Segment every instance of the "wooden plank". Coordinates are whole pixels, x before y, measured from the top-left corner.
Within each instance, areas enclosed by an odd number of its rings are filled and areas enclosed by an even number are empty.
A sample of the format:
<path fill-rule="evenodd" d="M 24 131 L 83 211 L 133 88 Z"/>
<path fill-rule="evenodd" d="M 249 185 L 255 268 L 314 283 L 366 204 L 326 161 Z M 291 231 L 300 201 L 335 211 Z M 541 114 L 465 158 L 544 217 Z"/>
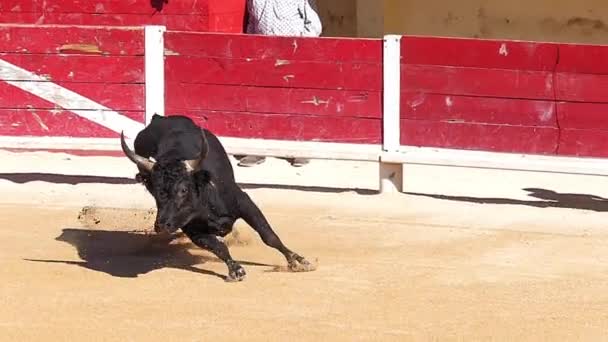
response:
<path fill-rule="evenodd" d="M 559 62 L 555 71 L 561 72 L 595 74 L 608 74 L 608 64 L 604 61 L 608 60 L 608 46 L 604 45 L 563 44 L 559 44 Z"/>
<path fill-rule="evenodd" d="M 420 93 L 416 92 L 402 92 L 401 101 L 401 118 L 406 119 L 453 122 L 482 123 L 527 126 L 542 126 L 557 127 L 556 106 L 553 101 L 526 100 L 476 97 Z"/>
<path fill-rule="evenodd" d="M 608 130 L 592 129 L 571 129 L 567 128 L 561 130 L 560 141 L 558 152 L 559 155 L 570 156 L 593 157 L 608 157 Z"/>
<path fill-rule="evenodd" d="M 61 110 L 29 109 L 0 109 L 0 135 L 17 136 L 61 136 L 84 137 L 118 137 L 119 134 L 67 111 Z M 143 121 L 143 112 L 126 112 L 122 114 L 137 120 Z"/>
<path fill-rule="evenodd" d="M 41 4 L 36 0 L 27 1 L 11 0 L 3 0 L 0 4 L 0 13 L 7 12 L 17 13 L 28 12 L 40 12 Z"/>
<path fill-rule="evenodd" d="M 211 15 L 222 13 L 228 13 L 240 11 L 245 11 L 246 6 L 246 2 L 242 0 L 204 0 L 207 4 L 208 10 Z M 200 4 L 201 0 L 189 0 L 195 2 Z"/>
<path fill-rule="evenodd" d="M 209 17 L 205 15 L 196 16 L 176 15 L 122 14 L 93 14 L 71 13 L 6 13 L 0 13 L 0 23 L 41 24 L 64 25 L 85 25 L 108 26 L 132 26 L 155 25 L 163 25 L 172 30 L 195 31 L 207 31 L 209 28 Z"/>
<path fill-rule="evenodd" d="M 194 56 L 212 58 L 218 58 L 272 60 L 293 60 L 302 61 L 363 63 L 382 64 L 382 40 L 378 39 L 313 38 L 287 37 L 252 35 L 226 34 L 191 32 L 173 32 L 169 31 L 165 35 L 166 50 L 168 55 Z"/>
<path fill-rule="evenodd" d="M 144 111 L 145 96 L 144 86 L 140 84 L 115 84 L 93 83 L 71 83 L 57 82 L 58 85 L 64 87 L 90 99 L 104 106 L 117 111 Z M 0 82 L 0 108 L 17 108 L 56 109 L 54 104 L 5 82 Z M 76 105 L 64 109 L 91 109 Z"/>
<path fill-rule="evenodd" d="M 556 95 L 558 100 L 575 102 L 557 102 L 558 118 L 561 128 L 558 155 L 589 157 L 608 157 L 608 86 L 608 67 L 603 62 L 608 56 L 608 46 L 568 44 L 560 44 L 560 60 L 557 67 L 556 80 Z"/>
<path fill-rule="evenodd" d="M 498 40 L 487 40 L 463 38 L 426 37 L 410 36 L 403 36 L 402 41 L 402 56 L 404 63 L 411 64 L 486 68 L 493 69 L 528 70 L 541 71 L 553 71 L 558 59 L 558 45 L 550 43 L 546 43 Z"/>
<path fill-rule="evenodd" d="M 188 109 L 193 110 L 217 110 L 242 112 L 297 114 L 333 116 L 346 116 L 376 118 L 382 118 L 382 102 L 380 92 L 306 89 L 288 88 L 243 87 L 239 86 L 192 84 L 186 84 L 171 82 L 166 84 L 166 107 L 168 112 Z"/>
<path fill-rule="evenodd" d="M 240 11 L 228 13 L 210 13 L 208 20 L 208 26 L 205 31 L 222 33 L 226 33 L 241 34 L 245 32 L 244 20 L 245 16 L 244 10 Z"/>
<path fill-rule="evenodd" d="M 0 4 L 0 12 L 23 13 L 33 12 L 36 13 L 70 13 L 105 14 L 109 13 L 118 14 L 141 14 L 150 15 L 154 13 L 155 9 L 151 4 L 150 0 L 108 1 L 84 1 L 62 0 L 30 0 L 26 1 L 18 0 L 3 0 Z M 176 14 L 195 15 L 208 13 L 208 7 L 209 1 L 182 0 L 168 2 L 163 5 L 162 14 Z M 226 1 L 230 3 L 234 3 L 234 1 Z"/>
<path fill-rule="evenodd" d="M 185 83 L 215 84 L 272 87 L 284 87 L 322 89 L 338 89 L 378 91 L 382 89 L 382 74 L 381 65 L 356 63 L 313 62 L 307 61 L 279 60 L 261 60 L 227 59 L 198 57 L 166 56 L 166 80 Z"/>
<path fill-rule="evenodd" d="M 538 71 L 469 68 L 443 66 L 402 64 L 402 91 L 415 91 L 429 93 L 475 96 L 483 96 L 507 98 L 536 99 L 552 100 L 554 98 L 553 77 L 552 72 Z"/>
<path fill-rule="evenodd" d="M 590 129 L 603 129 L 608 130 L 608 103 L 582 103 L 560 102 L 557 105 L 558 120 L 561 128 L 568 129 L 581 129 L 585 130 Z"/>
<path fill-rule="evenodd" d="M 57 82 L 114 83 L 144 83 L 144 61 L 143 57 L 124 56 L 96 56 L 74 55 L 67 56 L 61 55 L 47 55 L 13 54 L 0 53 L 0 59 L 4 60 L 38 75 L 45 75 L 50 81 Z M 9 75 L 5 75 L 4 80 L 15 80 Z M 0 70 L 0 79 L 2 74 Z"/>
<path fill-rule="evenodd" d="M 90 54 L 144 56 L 144 33 L 142 28 L 117 29 L 103 28 L 67 27 L 49 26 L 45 27 L 25 26 L 0 26 L 0 52 L 9 53 L 54 54 L 60 53 L 65 54 Z"/>
<path fill-rule="evenodd" d="M 401 144 L 405 145 L 487 151 L 540 154 L 553 154 L 557 151 L 559 129 L 551 127 L 536 127 L 501 125 L 465 123 L 456 123 L 420 120 L 402 119 L 401 124 Z"/>
<path fill-rule="evenodd" d="M 581 102 L 599 102 L 608 103 L 608 75 L 583 74 L 571 73 L 556 73 L 555 80 L 556 78 L 556 94 L 557 100 Z"/>
<path fill-rule="evenodd" d="M 189 116 L 203 127 L 210 128 L 216 135 L 231 137 L 304 141 L 352 143 L 367 144 L 378 144 L 381 140 L 381 120 L 377 119 L 322 116 L 285 115 L 235 112 L 216 111 L 186 111 L 179 113 L 171 113 Z"/>

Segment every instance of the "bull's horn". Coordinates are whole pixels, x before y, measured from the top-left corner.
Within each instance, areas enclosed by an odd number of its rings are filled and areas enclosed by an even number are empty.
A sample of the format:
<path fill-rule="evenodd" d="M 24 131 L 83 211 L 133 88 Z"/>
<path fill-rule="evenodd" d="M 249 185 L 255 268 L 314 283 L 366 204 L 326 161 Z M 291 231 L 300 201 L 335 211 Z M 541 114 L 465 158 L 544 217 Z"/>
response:
<path fill-rule="evenodd" d="M 188 172 L 195 172 L 199 170 L 202 164 L 202 162 L 205 158 L 208 152 L 209 148 L 207 138 L 206 138 L 204 130 L 201 130 L 202 136 L 201 152 L 200 153 L 199 158 L 190 160 L 183 161 Z"/>
<path fill-rule="evenodd" d="M 121 146 L 124 153 L 130 160 L 138 166 L 149 172 L 153 169 L 154 163 L 148 159 L 138 155 L 127 146 L 124 136 L 124 132 L 121 132 Z"/>

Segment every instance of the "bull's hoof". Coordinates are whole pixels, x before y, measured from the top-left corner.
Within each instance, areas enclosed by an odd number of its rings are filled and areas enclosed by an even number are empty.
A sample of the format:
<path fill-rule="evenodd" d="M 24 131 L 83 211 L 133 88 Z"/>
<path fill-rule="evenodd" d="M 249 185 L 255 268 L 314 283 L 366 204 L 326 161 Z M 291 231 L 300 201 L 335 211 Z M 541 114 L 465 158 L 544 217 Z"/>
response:
<path fill-rule="evenodd" d="M 293 259 L 289 261 L 289 270 L 293 272 L 308 272 L 315 271 L 317 267 L 308 261 L 303 257 L 296 255 Z"/>
<path fill-rule="evenodd" d="M 245 279 L 246 275 L 246 273 L 243 267 L 239 265 L 235 265 L 229 272 L 229 274 L 225 281 L 229 282 L 239 282 Z"/>

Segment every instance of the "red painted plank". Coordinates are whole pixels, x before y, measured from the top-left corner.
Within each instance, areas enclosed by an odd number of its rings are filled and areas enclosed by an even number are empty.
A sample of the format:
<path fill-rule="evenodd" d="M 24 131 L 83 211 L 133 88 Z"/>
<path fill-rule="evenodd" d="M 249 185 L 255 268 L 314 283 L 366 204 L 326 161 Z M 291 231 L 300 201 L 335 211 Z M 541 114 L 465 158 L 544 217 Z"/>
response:
<path fill-rule="evenodd" d="M 581 74 L 571 73 L 556 73 L 556 95 L 558 100 L 581 102 L 599 102 L 608 103 L 608 75 Z"/>
<path fill-rule="evenodd" d="M 553 71 L 558 60 L 558 49 L 557 44 L 500 40 L 487 40 L 462 38 L 425 37 L 405 36 L 402 40 L 402 58 L 404 63 L 411 64 L 419 64 L 483 68 L 500 69 L 548 71 Z"/>
<path fill-rule="evenodd" d="M 562 129 L 560 137 L 560 144 L 558 152 L 558 155 L 588 157 L 608 157 L 608 130 L 567 129 Z"/>
<path fill-rule="evenodd" d="M 0 59 L 11 63 L 38 75 L 44 75 L 54 82 L 64 81 L 65 82 L 80 82 L 95 83 L 99 82 L 108 83 L 144 83 L 144 57 L 120 56 L 96 56 L 72 55 L 68 56 L 58 55 L 45 55 L 11 54 L 0 53 Z M 15 80 L 9 77 L 7 80 Z"/>
<path fill-rule="evenodd" d="M 0 12 L 24 13 L 31 12 L 42 13 L 93 13 L 102 14 L 106 13 L 123 14 L 145 14 L 150 15 L 155 12 L 150 0 L 109 1 L 97 1 L 49 0 L 3 0 L 0 4 Z M 194 1 L 181 0 L 179 1 L 171 1 L 163 5 L 162 14 L 202 14 L 208 12 L 208 0 Z"/>
<path fill-rule="evenodd" d="M 238 85 L 326 89 L 364 90 L 377 91 L 382 89 L 382 65 L 354 63 L 337 64 L 333 62 L 317 62 L 303 61 L 227 59 L 196 57 L 168 56 L 166 60 L 166 80 L 187 83 Z"/>
<path fill-rule="evenodd" d="M 36 26 L 0 26 L 0 52 L 41 54 L 74 53 L 83 54 L 87 52 L 70 45 L 77 44 L 84 44 L 96 49 L 100 52 L 90 52 L 94 54 L 115 55 L 144 55 L 144 33 L 143 28 L 114 28 L 66 27 L 48 26 L 44 27 Z"/>
<path fill-rule="evenodd" d="M 139 84 L 113 84 L 91 83 L 68 83 L 58 82 L 59 85 L 75 92 L 115 111 L 141 111 L 145 110 L 145 90 L 143 85 Z M 0 81 L 0 108 L 25 108 L 48 109 L 55 109 L 56 105 L 40 98 L 15 86 Z M 77 108 L 83 106 L 72 106 L 64 109 L 90 109 L 88 108 Z"/>
<path fill-rule="evenodd" d="M 117 137 L 120 135 L 88 120 L 67 111 L 58 110 L 54 111 L 48 110 L 26 109 L 0 109 L 0 135 L 17 136 L 60 136 L 83 137 Z M 143 112 L 133 112 L 124 114 L 139 120 L 143 120 Z"/>
<path fill-rule="evenodd" d="M 185 115 L 190 117 L 203 127 L 208 128 L 218 135 L 223 136 L 249 138 L 328 142 L 359 143 L 381 143 L 381 119 L 375 119 L 320 116 L 286 115 L 216 111 L 190 111 L 175 114 Z"/>
<path fill-rule="evenodd" d="M 532 127 L 520 126 L 441 122 L 434 121 L 403 119 L 401 123 L 401 144 L 405 145 L 488 151 L 539 154 L 554 154 L 557 149 L 559 129 L 550 127 Z"/>
<path fill-rule="evenodd" d="M 402 84 L 403 90 L 431 93 L 460 95 L 534 99 L 545 99 L 550 100 L 554 99 L 553 80 L 552 72 L 496 69 L 468 68 L 424 65 L 402 65 Z"/>
<path fill-rule="evenodd" d="M 5 12 L 19 13 L 26 12 L 35 12 L 39 11 L 40 5 L 37 0 L 26 1 L 14 0 L 3 0 L 0 4 L 0 13 Z"/>
<path fill-rule="evenodd" d="M 461 96 L 405 92 L 401 95 L 401 118 L 419 120 L 498 124 L 526 126 L 542 126 L 557 127 L 555 103 L 551 101 L 525 100 Z"/>
<path fill-rule="evenodd" d="M 219 85 L 185 84 L 173 82 L 166 84 L 166 106 L 168 112 L 177 111 L 186 109 L 195 110 L 219 110 L 241 112 L 296 114 L 342 116 L 381 118 L 382 101 L 380 92 L 307 89 L 248 87 Z"/>
<path fill-rule="evenodd" d="M 608 60 L 608 46 L 604 45 L 593 45 L 571 44 L 559 44 L 559 62 L 556 70 L 559 72 L 580 73 L 597 74 L 608 74 L 608 63 L 605 62 Z"/>
<path fill-rule="evenodd" d="M 223 13 L 227 13 L 239 11 L 244 11 L 246 7 L 246 1 L 240 0 L 206 0 L 210 14 Z M 200 5 L 201 0 L 189 0 L 191 1 L 198 2 Z"/>
<path fill-rule="evenodd" d="M 208 27 L 206 31 L 215 32 L 230 33 L 234 33 L 241 34 L 245 31 L 244 21 L 245 16 L 244 11 L 233 12 L 231 13 L 210 13 L 208 20 Z"/>
<path fill-rule="evenodd" d="M 166 32 L 165 37 L 166 49 L 169 55 L 176 54 L 183 56 L 192 56 L 216 58 L 255 59 L 262 60 L 269 59 L 274 61 L 278 59 L 287 60 L 331 62 L 365 63 L 382 64 L 382 40 L 377 39 L 313 38 L 285 37 L 229 34 L 186 32 Z"/>
<path fill-rule="evenodd" d="M 172 30 L 197 31 L 207 31 L 209 27 L 209 17 L 205 15 L 194 16 L 178 15 L 123 14 L 92 14 L 70 13 L 0 13 L 0 23 L 41 24 L 68 25 L 85 25 L 108 26 L 131 26 L 154 25 L 163 25 Z"/>
<path fill-rule="evenodd" d="M 603 129 L 608 130 L 608 104 L 590 103 L 579 103 L 559 102 L 557 104 L 558 120 L 561 128 L 568 129 Z"/>

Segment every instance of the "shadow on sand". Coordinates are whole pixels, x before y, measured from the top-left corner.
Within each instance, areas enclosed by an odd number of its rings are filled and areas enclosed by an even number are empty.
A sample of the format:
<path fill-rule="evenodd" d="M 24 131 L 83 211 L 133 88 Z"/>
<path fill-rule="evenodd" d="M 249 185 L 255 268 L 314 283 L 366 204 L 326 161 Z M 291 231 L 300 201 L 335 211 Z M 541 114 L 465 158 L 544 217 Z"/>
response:
<path fill-rule="evenodd" d="M 485 204 L 522 205 L 541 208 L 563 208 L 578 209 L 602 212 L 608 212 L 608 199 L 598 196 L 589 194 L 561 193 L 551 190 L 539 188 L 524 188 L 523 190 L 528 192 L 530 196 L 539 200 L 521 200 L 505 198 L 457 196 L 408 192 L 404 194 L 415 196 L 421 196 L 445 200 Z M 58 184 L 69 184 L 74 185 L 88 183 L 113 184 L 136 184 L 135 180 L 130 178 L 97 176 L 53 174 L 47 173 L 0 173 L 0 179 L 2 179 L 21 184 L 36 181 L 48 182 Z M 360 195 L 377 195 L 377 190 L 357 189 L 347 189 L 326 187 L 278 185 L 246 183 L 238 183 L 244 190 L 253 189 L 282 189 L 322 193 L 337 193 L 354 192 Z"/>
<path fill-rule="evenodd" d="M 77 175 L 72 175 L 45 173 L 0 173 L 0 179 L 8 180 L 15 183 L 22 184 L 37 181 L 47 182 L 57 184 L 67 184 L 71 185 L 96 183 L 99 184 L 136 184 L 135 178 L 99 176 Z M 364 189 L 351 189 L 311 186 L 272 185 L 270 184 L 238 183 L 244 190 L 251 189 L 272 189 L 295 190 L 308 192 L 331 193 L 337 193 L 354 192 L 361 195 L 372 195 L 377 194 L 377 191 Z"/>
<path fill-rule="evenodd" d="M 69 229 L 64 229 L 61 235 L 56 240 L 68 243 L 76 248 L 79 256 L 83 261 L 46 260 L 34 259 L 24 259 L 33 262 L 56 263 L 75 265 L 117 277 L 132 278 L 157 270 L 165 268 L 174 268 L 217 277 L 225 280 L 225 276 L 209 270 L 200 269 L 194 266 L 208 262 L 224 263 L 215 257 L 191 254 L 190 250 L 196 247 L 191 243 L 176 242 L 184 235 L 167 236 L 157 235 L 148 235 L 141 233 L 121 231 L 92 230 L 84 229 Z M 243 265 L 269 267 L 276 267 L 278 266 L 242 261 L 238 261 Z"/>
<path fill-rule="evenodd" d="M 523 190 L 529 192 L 528 196 L 539 200 L 522 200 L 503 198 L 492 198 L 442 195 L 415 193 L 408 193 L 409 195 L 429 197 L 437 199 L 472 203 L 487 204 L 521 205 L 540 208 L 561 208 L 587 210 L 598 212 L 608 212 L 608 199 L 598 196 L 589 194 L 561 193 L 551 190 L 536 188 L 524 188 Z"/>

